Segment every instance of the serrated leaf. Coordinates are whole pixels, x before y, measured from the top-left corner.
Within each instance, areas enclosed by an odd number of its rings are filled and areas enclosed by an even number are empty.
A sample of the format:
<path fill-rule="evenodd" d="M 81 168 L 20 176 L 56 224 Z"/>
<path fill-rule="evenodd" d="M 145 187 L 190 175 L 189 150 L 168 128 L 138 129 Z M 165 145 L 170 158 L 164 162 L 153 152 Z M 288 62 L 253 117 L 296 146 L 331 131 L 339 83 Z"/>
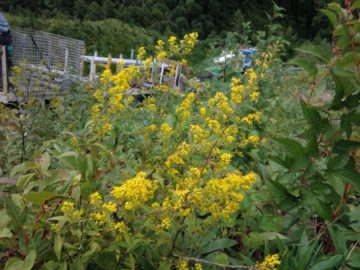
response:
<path fill-rule="evenodd" d="M 309 140 L 305 148 L 305 151 L 308 156 L 314 157 L 318 157 L 319 153 L 319 148 L 318 143 L 315 137 L 313 135 Z"/>
<path fill-rule="evenodd" d="M 347 140 L 340 140 L 337 142 L 336 143 L 334 148 L 336 150 L 334 151 L 346 153 L 349 152 L 359 149 L 360 149 L 360 142 Z"/>
<path fill-rule="evenodd" d="M 298 171 L 307 167 L 310 163 L 310 161 L 308 157 L 304 155 L 299 155 L 295 160 L 292 166 L 291 167 L 291 171 Z"/>
<path fill-rule="evenodd" d="M 319 112 L 316 109 L 309 106 L 302 100 L 300 101 L 303 114 L 305 118 L 308 122 L 311 127 L 313 134 L 317 136 L 321 131 L 322 125 L 322 119 Z"/>
<path fill-rule="evenodd" d="M 332 219 L 332 213 L 331 209 L 328 204 L 319 199 L 314 201 L 315 205 L 314 206 L 315 209 L 317 214 L 323 219 L 327 221 L 333 220 Z"/>
<path fill-rule="evenodd" d="M 348 155 L 338 155 L 329 160 L 327 166 L 328 170 L 332 171 L 336 171 L 345 167 L 349 160 L 350 159 Z"/>
<path fill-rule="evenodd" d="M 345 183 L 351 184 L 357 187 L 358 189 L 360 186 L 360 173 L 354 170 L 343 168 L 344 169 L 339 169 L 335 172 L 333 174 L 343 181 Z"/>
<path fill-rule="evenodd" d="M 290 139 L 286 138 L 279 138 L 274 140 L 278 141 L 278 142 L 283 146 L 287 154 L 291 157 L 298 157 L 299 155 L 303 155 L 305 151 L 304 150 L 303 146 L 298 142 L 295 140 Z"/>

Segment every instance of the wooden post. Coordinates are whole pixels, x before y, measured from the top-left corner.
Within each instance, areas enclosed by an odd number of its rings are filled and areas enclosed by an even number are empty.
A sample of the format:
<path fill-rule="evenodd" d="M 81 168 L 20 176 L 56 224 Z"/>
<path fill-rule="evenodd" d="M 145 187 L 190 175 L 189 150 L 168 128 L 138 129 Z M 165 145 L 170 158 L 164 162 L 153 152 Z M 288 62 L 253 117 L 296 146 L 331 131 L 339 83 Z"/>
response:
<path fill-rule="evenodd" d="M 80 72 L 80 78 L 82 78 L 84 74 L 84 62 L 85 61 L 81 60 L 80 65 L 80 69 L 79 74 Z M 86 55 L 86 50 L 87 49 L 83 48 L 82 53 L 82 55 Z"/>
<path fill-rule="evenodd" d="M 181 64 L 179 68 L 179 73 L 177 82 L 177 86 L 180 87 L 181 74 L 183 66 Z"/>
<path fill-rule="evenodd" d="M 91 83 L 92 82 L 95 80 L 96 76 L 96 67 L 95 58 L 97 58 L 98 53 L 96 50 L 93 57 L 91 60 L 90 75 L 89 80 L 90 78 Z"/>
<path fill-rule="evenodd" d="M 130 59 L 133 60 L 134 56 L 134 49 L 131 49 L 131 54 Z"/>
<path fill-rule="evenodd" d="M 179 64 L 177 64 L 176 69 L 176 71 L 174 77 L 174 83 L 173 88 L 175 89 L 177 85 L 177 81 L 179 69 Z"/>
<path fill-rule="evenodd" d="M 64 68 L 64 74 L 67 74 L 68 63 L 69 51 L 67 47 L 65 50 Z"/>
<path fill-rule="evenodd" d="M 1 50 L 2 54 L 1 58 L 2 74 L 2 83 L 3 91 L 6 95 L 7 93 L 8 88 L 7 75 L 7 69 L 6 52 L 6 48 L 5 46 L 1 46 Z"/>
<path fill-rule="evenodd" d="M 159 83 L 162 84 L 163 82 L 163 78 L 165 65 L 163 62 L 161 66 L 160 78 Z"/>

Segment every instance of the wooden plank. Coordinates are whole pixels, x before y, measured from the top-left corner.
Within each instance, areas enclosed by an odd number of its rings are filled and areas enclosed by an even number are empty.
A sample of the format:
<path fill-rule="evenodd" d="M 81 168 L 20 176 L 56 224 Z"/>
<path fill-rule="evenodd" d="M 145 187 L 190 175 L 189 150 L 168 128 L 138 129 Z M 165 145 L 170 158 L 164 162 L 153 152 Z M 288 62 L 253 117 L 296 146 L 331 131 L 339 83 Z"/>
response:
<path fill-rule="evenodd" d="M 68 64 L 69 52 L 69 51 L 66 47 L 65 52 L 64 67 L 64 71 L 65 75 L 67 72 Z"/>
<path fill-rule="evenodd" d="M 1 59 L 2 75 L 2 79 L 3 93 L 6 94 L 7 94 L 8 90 L 7 71 L 7 67 L 6 52 L 6 46 L 1 46 L 1 50 L 2 54 Z"/>

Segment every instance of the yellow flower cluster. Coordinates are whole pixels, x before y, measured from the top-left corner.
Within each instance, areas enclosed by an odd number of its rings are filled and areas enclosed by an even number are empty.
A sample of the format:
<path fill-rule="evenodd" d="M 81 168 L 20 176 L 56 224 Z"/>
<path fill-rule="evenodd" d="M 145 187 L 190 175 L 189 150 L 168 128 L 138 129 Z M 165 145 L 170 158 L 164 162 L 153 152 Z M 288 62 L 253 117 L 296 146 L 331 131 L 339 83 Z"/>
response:
<path fill-rule="evenodd" d="M 111 117 L 116 114 L 125 110 L 125 106 L 123 93 L 126 91 L 131 89 L 131 83 L 134 79 L 139 78 L 140 74 L 140 66 L 130 66 L 119 70 L 116 74 L 112 74 L 110 69 L 107 69 L 104 71 L 100 80 L 102 84 L 101 89 L 96 90 L 93 95 L 97 102 L 93 106 L 91 110 L 91 119 L 94 127 L 94 131 L 99 137 L 103 137 L 112 130 Z M 128 100 L 130 103 L 130 96 Z"/>
<path fill-rule="evenodd" d="M 97 192 L 95 192 L 91 194 L 90 197 L 90 204 L 97 206 L 100 206 L 102 202 L 102 200 L 101 195 Z"/>
<path fill-rule="evenodd" d="M 220 111 L 226 118 L 234 112 L 232 108 L 230 106 L 228 102 L 228 98 L 221 92 L 217 92 L 214 97 L 209 99 L 209 105 L 214 106 L 216 105 Z"/>
<path fill-rule="evenodd" d="M 231 161 L 232 155 L 229 153 L 224 153 L 220 155 L 219 161 L 217 165 L 217 167 L 221 169 L 225 169 L 227 168 Z"/>
<path fill-rule="evenodd" d="M 109 202 L 105 203 L 102 205 L 104 209 L 105 209 L 110 213 L 115 213 L 117 210 L 117 204 L 113 202 Z"/>
<path fill-rule="evenodd" d="M 170 36 L 168 40 L 169 45 L 169 49 L 172 54 L 176 54 L 178 53 L 180 48 L 178 44 L 177 46 L 177 38 L 174 36 Z"/>
<path fill-rule="evenodd" d="M 222 134 L 221 125 L 219 121 L 214 119 L 212 119 L 208 117 L 207 119 L 206 117 L 206 123 L 211 130 L 212 130 L 214 134 L 219 135 L 221 135 Z"/>
<path fill-rule="evenodd" d="M 233 125 L 231 125 L 227 127 L 224 132 L 224 138 L 226 143 L 230 144 L 235 141 L 236 136 L 238 132 L 238 129 Z"/>
<path fill-rule="evenodd" d="M 106 222 L 107 218 L 105 213 L 101 211 L 99 212 L 94 212 L 90 214 L 90 217 L 95 220 L 95 223 L 99 226 L 103 226 Z"/>
<path fill-rule="evenodd" d="M 68 216 L 72 219 L 77 220 L 75 219 L 80 219 L 83 213 L 83 211 L 82 209 L 78 210 L 76 210 L 73 202 L 68 201 L 64 201 L 62 204 L 60 209 L 62 213 L 66 216 Z"/>
<path fill-rule="evenodd" d="M 193 32 L 193 33 L 188 34 L 184 36 L 184 37 L 180 42 L 183 48 L 183 54 L 189 54 L 193 49 L 197 43 L 198 37 L 199 36 L 197 32 Z"/>
<path fill-rule="evenodd" d="M 246 140 L 245 138 L 245 143 L 246 145 L 251 144 L 255 147 L 259 144 L 260 139 L 259 136 L 255 135 L 250 135 Z"/>
<path fill-rule="evenodd" d="M 195 205 L 197 204 L 202 212 L 206 213 L 210 213 L 213 220 L 228 219 L 233 214 L 240 210 L 240 203 L 244 197 L 241 191 L 248 190 L 251 184 L 253 184 L 256 180 L 256 173 L 251 173 L 244 175 L 236 172 L 234 173 L 228 173 L 224 178 L 218 179 L 212 179 L 208 181 L 202 191 L 198 192 L 193 192 L 191 198 Z"/>
<path fill-rule="evenodd" d="M 243 122 L 244 122 L 250 126 L 253 125 L 254 122 L 259 123 L 261 122 L 261 118 L 262 114 L 261 112 L 256 112 L 252 114 L 249 114 L 240 120 Z"/>
<path fill-rule="evenodd" d="M 203 129 L 200 125 L 191 125 L 190 128 L 190 133 L 192 137 L 194 143 L 198 143 L 205 144 L 205 141 L 209 135 L 209 133 L 208 131 Z"/>
<path fill-rule="evenodd" d="M 156 45 L 155 47 L 156 53 L 156 57 L 159 61 L 163 61 L 167 59 L 167 58 L 179 60 L 182 64 L 186 64 L 188 62 L 184 59 L 184 55 L 185 56 L 191 52 L 197 43 L 198 39 L 198 33 L 194 32 L 184 36 L 184 38 L 178 43 L 177 37 L 173 36 L 170 36 L 168 40 L 168 51 L 166 51 L 165 46 L 165 42 L 161 40 L 158 40 Z"/>
<path fill-rule="evenodd" d="M 186 121 L 190 116 L 192 106 L 195 99 L 195 95 L 194 93 L 190 93 L 184 100 L 177 109 L 176 111 L 179 116 L 180 119 L 184 121 Z"/>
<path fill-rule="evenodd" d="M 173 130 L 174 129 L 167 124 L 168 123 L 163 123 L 160 128 L 160 133 L 161 133 L 160 135 L 164 141 L 170 140 L 169 139 L 171 136 Z"/>
<path fill-rule="evenodd" d="M 245 91 L 245 87 L 242 83 L 241 85 L 241 80 L 235 77 L 233 77 L 231 81 L 230 88 L 231 86 L 231 101 L 237 104 L 239 104 L 242 102 L 244 93 Z"/>
<path fill-rule="evenodd" d="M 137 59 L 142 60 L 144 59 L 146 52 L 145 48 L 144 47 L 140 47 L 138 50 L 137 57 Z"/>
<path fill-rule="evenodd" d="M 178 146 L 176 152 L 168 157 L 165 163 L 166 167 L 169 168 L 170 168 L 175 165 L 176 166 L 180 166 L 185 164 L 184 158 L 185 158 L 189 155 L 190 149 L 190 145 L 184 142 Z"/>
<path fill-rule="evenodd" d="M 277 270 L 277 266 L 281 264 L 280 258 L 278 254 L 272 254 L 274 255 L 269 255 L 265 257 L 264 261 L 260 263 L 257 263 L 256 267 L 260 270 Z"/>
<path fill-rule="evenodd" d="M 114 230 L 118 233 L 122 234 L 128 231 L 129 229 L 126 224 L 122 221 L 114 223 L 113 224 L 112 226 Z"/>
<path fill-rule="evenodd" d="M 124 207 L 128 210 L 132 210 L 137 208 L 147 201 L 151 199 L 158 187 L 158 182 L 146 179 L 146 173 L 140 172 L 133 178 L 128 180 L 120 186 L 116 186 L 112 188 L 111 194 L 119 204 L 124 202 Z"/>

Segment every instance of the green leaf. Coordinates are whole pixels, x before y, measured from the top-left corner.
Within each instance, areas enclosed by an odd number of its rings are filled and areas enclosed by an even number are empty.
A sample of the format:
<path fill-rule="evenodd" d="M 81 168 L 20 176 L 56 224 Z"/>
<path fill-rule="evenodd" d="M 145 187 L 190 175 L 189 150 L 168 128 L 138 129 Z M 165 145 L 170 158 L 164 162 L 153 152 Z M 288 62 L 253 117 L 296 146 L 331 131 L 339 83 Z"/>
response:
<path fill-rule="evenodd" d="M 328 224 L 328 229 L 335 247 L 338 254 L 345 254 L 347 250 L 346 239 L 343 231 L 337 226 L 332 224 Z"/>
<path fill-rule="evenodd" d="M 61 253 L 64 240 L 60 235 L 61 234 L 56 234 L 54 242 L 54 251 L 56 256 L 59 262 L 60 260 L 61 262 Z"/>
<path fill-rule="evenodd" d="M 338 19 L 335 13 L 327 9 L 322 9 L 321 12 L 326 15 L 332 24 L 334 29 L 335 28 L 338 24 Z"/>
<path fill-rule="evenodd" d="M 24 224 L 26 221 L 26 217 L 20 208 L 15 204 L 13 200 L 7 197 L 4 197 L 5 208 L 7 213 L 11 218 L 14 223 L 14 224 L 18 229 L 22 229 Z"/>
<path fill-rule="evenodd" d="M 42 174 L 46 174 L 47 171 L 50 166 L 50 162 L 51 162 L 50 156 L 48 152 L 45 152 L 37 162 L 40 166 L 41 172 Z"/>
<path fill-rule="evenodd" d="M 18 258 L 11 258 L 6 262 L 4 270 L 22 270 L 23 265 L 23 261 Z"/>
<path fill-rule="evenodd" d="M 339 178 L 345 183 L 351 184 L 357 187 L 358 189 L 360 186 L 360 173 L 352 169 L 342 168 L 344 169 L 339 169 L 335 172 L 333 174 Z"/>
<path fill-rule="evenodd" d="M 340 152 L 346 152 L 344 153 L 350 152 L 354 150 L 360 149 L 360 142 L 347 140 L 339 140 L 335 145 L 335 151 Z"/>
<path fill-rule="evenodd" d="M 14 177 L 16 174 L 21 173 L 25 173 L 36 168 L 36 166 L 34 162 L 28 161 L 26 161 L 14 167 L 13 168 L 10 173 L 10 177 Z"/>
<path fill-rule="evenodd" d="M 360 7 L 360 0 L 356 0 L 352 5 L 351 7 L 354 11 L 354 9 L 359 9 Z"/>
<path fill-rule="evenodd" d="M 3 238 L 12 238 L 13 236 L 13 235 L 10 229 L 8 228 L 2 228 L 4 229 L 0 229 L 0 239 Z"/>
<path fill-rule="evenodd" d="M 325 63 L 326 63 L 329 61 L 331 53 L 330 55 L 327 50 L 324 50 L 324 47 L 319 45 L 306 45 L 296 49 L 296 51 L 301 52 L 301 53 L 313 56 Z"/>
<path fill-rule="evenodd" d="M 298 171 L 303 169 L 307 167 L 310 163 L 310 162 L 309 158 L 304 155 L 299 155 L 295 160 L 291 168 L 291 171 Z"/>
<path fill-rule="evenodd" d="M 349 160 L 350 159 L 348 155 L 338 155 L 329 160 L 327 166 L 328 170 L 332 171 L 336 171 L 345 167 Z"/>
<path fill-rule="evenodd" d="M 315 137 L 313 135 L 309 140 L 305 148 L 305 151 L 308 156 L 317 157 L 318 157 L 319 153 L 319 146 L 317 141 Z"/>
<path fill-rule="evenodd" d="M 30 270 L 32 269 L 35 262 L 36 257 L 36 253 L 35 250 L 31 250 L 26 257 L 23 263 L 23 267 L 22 270 Z"/>
<path fill-rule="evenodd" d="M 310 74 L 308 75 L 314 76 L 318 73 L 318 69 L 317 68 L 314 64 L 309 61 L 305 59 L 304 59 L 297 58 L 290 61 L 290 64 L 298 66 L 303 68 Z"/>
<path fill-rule="evenodd" d="M 279 239 L 283 240 L 288 239 L 287 237 L 279 233 L 275 232 L 264 232 L 259 234 L 259 239 L 260 239 L 264 241 L 274 240 Z"/>
<path fill-rule="evenodd" d="M 278 201 L 280 209 L 281 208 L 286 209 L 290 209 L 296 205 L 297 199 L 296 197 L 291 194 L 287 191 L 286 187 L 277 181 L 268 180 L 268 187 L 271 193 L 273 198 Z"/>
<path fill-rule="evenodd" d="M 332 269 L 339 266 L 343 259 L 343 255 L 337 255 L 327 258 L 320 262 L 312 266 L 309 270 L 327 270 Z"/>
<path fill-rule="evenodd" d="M 294 157 L 295 158 L 299 156 L 299 155 L 303 155 L 305 151 L 304 150 L 303 146 L 298 142 L 294 140 L 286 138 L 279 138 L 275 140 L 278 141 L 284 148 L 286 152 L 290 157 Z"/>
<path fill-rule="evenodd" d="M 346 132 L 347 138 L 350 138 L 352 133 L 352 126 L 353 124 L 359 126 L 360 126 L 360 114 L 352 113 L 344 115 L 341 116 L 341 128 Z"/>
<path fill-rule="evenodd" d="M 216 253 L 216 254 L 212 260 L 214 262 L 219 264 L 228 265 L 230 263 L 229 256 L 227 254 L 220 252 L 218 253 Z"/>
<path fill-rule="evenodd" d="M 360 268 L 360 249 L 358 248 L 357 248 L 353 250 L 349 259 L 348 265 L 354 268 Z"/>
<path fill-rule="evenodd" d="M 45 191 L 40 191 L 36 192 L 29 192 L 26 194 L 24 196 L 25 199 L 30 201 L 34 203 L 35 204 L 40 205 L 44 203 L 46 201 L 54 198 L 57 197 L 57 194 L 51 192 Z"/>
<path fill-rule="evenodd" d="M 238 244 L 238 242 L 232 239 L 228 239 L 224 238 L 223 239 L 219 239 L 212 242 L 208 245 L 203 248 L 201 252 L 201 254 L 205 254 L 231 247 Z"/>
<path fill-rule="evenodd" d="M 314 134 L 314 135 L 318 135 L 321 131 L 322 125 L 322 119 L 319 112 L 316 109 L 309 106 L 302 100 L 300 101 L 303 114 L 306 120 L 307 120 L 311 127 Z"/>
<path fill-rule="evenodd" d="M 329 204 L 319 199 L 318 199 L 314 201 L 314 206 L 317 214 L 323 219 L 327 221 L 333 220 L 332 219 L 332 214 L 331 207 L 329 207 Z"/>

